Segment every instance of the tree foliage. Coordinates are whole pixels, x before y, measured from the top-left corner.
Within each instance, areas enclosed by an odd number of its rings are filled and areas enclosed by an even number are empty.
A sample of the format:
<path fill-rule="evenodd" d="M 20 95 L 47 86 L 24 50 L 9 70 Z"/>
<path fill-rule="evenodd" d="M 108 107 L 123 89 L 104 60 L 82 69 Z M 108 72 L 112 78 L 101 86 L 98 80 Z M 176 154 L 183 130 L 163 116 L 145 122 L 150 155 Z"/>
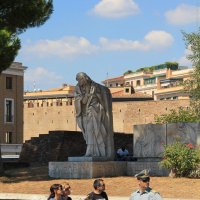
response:
<path fill-rule="evenodd" d="M 182 108 L 182 107 L 177 110 L 173 109 L 172 108 L 168 114 L 165 114 L 158 116 L 159 115 L 155 115 L 155 122 L 159 124 L 173 123 L 182 122 L 200 122 L 200 118 L 198 116 L 193 110 L 194 109 L 188 108 Z"/>
<path fill-rule="evenodd" d="M 132 70 L 128 70 L 123 74 L 126 75 L 133 73 L 133 71 Z"/>
<path fill-rule="evenodd" d="M 0 63 L 0 72 L 4 70 L 9 66 L 10 66 L 16 55 L 20 47 L 20 41 L 16 35 L 12 34 L 9 32 L 5 30 L 0 30 Z"/>
<path fill-rule="evenodd" d="M 194 69 L 194 71 L 190 80 L 187 80 L 185 83 L 185 90 L 188 91 L 191 97 L 191 106 L 196 114 L 200 117 L 200 28 L 197 32 L 189 33 L 190 34 L 183 32 L 184 38 L 187 48 L 189 48 L 191 50 L 191 54 L 186 57 L 192 62 Z"/>
<path fill-rule="evenodd" d="M 52 0 L 19 0 L 15 1 L 7 0 L 0 0 L 0 64 L 0 71 L 7 69 L 14 60 L 20 48 L 20 41 L 18 35 L 23 32 L 28 28 L 37 27 L 44 24 L 49 18 L 53 11 L 53 4 Z"/>
<path fill-rule="evenodd" d="M 177 70 L 179 66 L 180 65 L 176 62 L 165 62 L 165 63 L 168 69 L 169 68 L 173 70 Z"/>

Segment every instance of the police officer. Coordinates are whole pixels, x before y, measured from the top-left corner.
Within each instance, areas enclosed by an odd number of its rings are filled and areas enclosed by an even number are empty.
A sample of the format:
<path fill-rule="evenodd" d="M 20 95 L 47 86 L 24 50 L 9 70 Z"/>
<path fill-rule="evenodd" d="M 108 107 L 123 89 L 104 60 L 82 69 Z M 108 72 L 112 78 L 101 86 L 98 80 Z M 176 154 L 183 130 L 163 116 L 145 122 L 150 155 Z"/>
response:
<path fill-rule="evenodd" d="M 149 170 L 146 169 L 135 175 L 136 179 L 137 178 L 139 189 L 131 194 L 131 196 L 129 200 L 162 200 L 162 198 L 159 193 L 151 189 L 149 186 L 150 181 Z"/>

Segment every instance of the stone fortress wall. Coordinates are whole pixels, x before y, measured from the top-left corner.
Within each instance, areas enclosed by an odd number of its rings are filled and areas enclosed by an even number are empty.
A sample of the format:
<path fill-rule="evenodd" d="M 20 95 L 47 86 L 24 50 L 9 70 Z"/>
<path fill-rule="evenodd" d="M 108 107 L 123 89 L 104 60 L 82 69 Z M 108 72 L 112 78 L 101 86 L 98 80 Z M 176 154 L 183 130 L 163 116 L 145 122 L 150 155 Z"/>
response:
<path fill-rule="evenodd" d="M 28 140 L 32 137 L 37 137 L 41 134 L 48 134 L 49 131 L 65 130 L 66 131 L 80 131 L 76 123 L 75 114 L 74 102 L 66 99 L 59 102 L 57 101 L 53 102 L 52 100 L 40 101 L 35 100 L 34 102 L 26 101 L 24 103 L 24 141 Z M 125 133 L 133 134 L 133 125 L 154 123 L 154 115 L 159 115 L 167 113 L 171 109 L 177 109 L 180 107 L 189 107 L 189 100 L 167 100 L 163 101 L 143 101 L 121 102 L 113 102 L 113 120 L 114 132 Z"/>

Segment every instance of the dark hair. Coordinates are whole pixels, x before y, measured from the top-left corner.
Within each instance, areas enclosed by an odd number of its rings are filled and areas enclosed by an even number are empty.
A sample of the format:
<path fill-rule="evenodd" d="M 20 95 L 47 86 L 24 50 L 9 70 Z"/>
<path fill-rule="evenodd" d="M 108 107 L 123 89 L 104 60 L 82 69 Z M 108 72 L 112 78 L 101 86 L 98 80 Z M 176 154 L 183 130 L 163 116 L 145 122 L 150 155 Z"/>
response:
<path fill-rule="evenodd" d="M 97 187 L 102 186 L 101 182 L 103 182 L 103 179 L 96 179 L 93 184 L 94 189 L 97 189 Z"/>
<path fill-rule="evenodd" d="M 52 186 L 51 184 L 50 191 L 50 195 L 47 200 L 48 200 L 55 197 L 55 193 L 54 190 L 62 189 L 62 185 L 60 184 L 53 184 Z"/>

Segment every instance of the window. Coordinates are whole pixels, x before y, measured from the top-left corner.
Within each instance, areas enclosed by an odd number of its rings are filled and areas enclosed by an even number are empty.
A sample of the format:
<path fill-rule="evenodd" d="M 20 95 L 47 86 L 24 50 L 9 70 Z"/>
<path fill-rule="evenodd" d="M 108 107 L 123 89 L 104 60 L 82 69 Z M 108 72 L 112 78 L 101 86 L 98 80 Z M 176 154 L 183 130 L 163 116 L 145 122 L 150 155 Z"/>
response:
<path fill-rule="evenodd" d="M 12 77 L 6 77 L 6 89 L 12 89 Z"/>
<path fill-rule="evenodd" d="M 6 143 L 8 144 L 12 143 L 12 132 L 6 132 Z"/>
<path fill-rule="evenodd" d="M 129 93 L 129 88 L 126 88 L 125 91 L 125 93 Z"/>
<path fill-rule="evenodd" d="M 4 122 L 14 122 L 14 100 L 12 99 L 5 99 L 5 111 L 4 115 L 5 113 Z"/>
<path fill-rule="evenodd" d="M 140 86 L 141 82 L 140 84 L 140 80 L 137 80 L 136 85 L 139 86 Z"/>

